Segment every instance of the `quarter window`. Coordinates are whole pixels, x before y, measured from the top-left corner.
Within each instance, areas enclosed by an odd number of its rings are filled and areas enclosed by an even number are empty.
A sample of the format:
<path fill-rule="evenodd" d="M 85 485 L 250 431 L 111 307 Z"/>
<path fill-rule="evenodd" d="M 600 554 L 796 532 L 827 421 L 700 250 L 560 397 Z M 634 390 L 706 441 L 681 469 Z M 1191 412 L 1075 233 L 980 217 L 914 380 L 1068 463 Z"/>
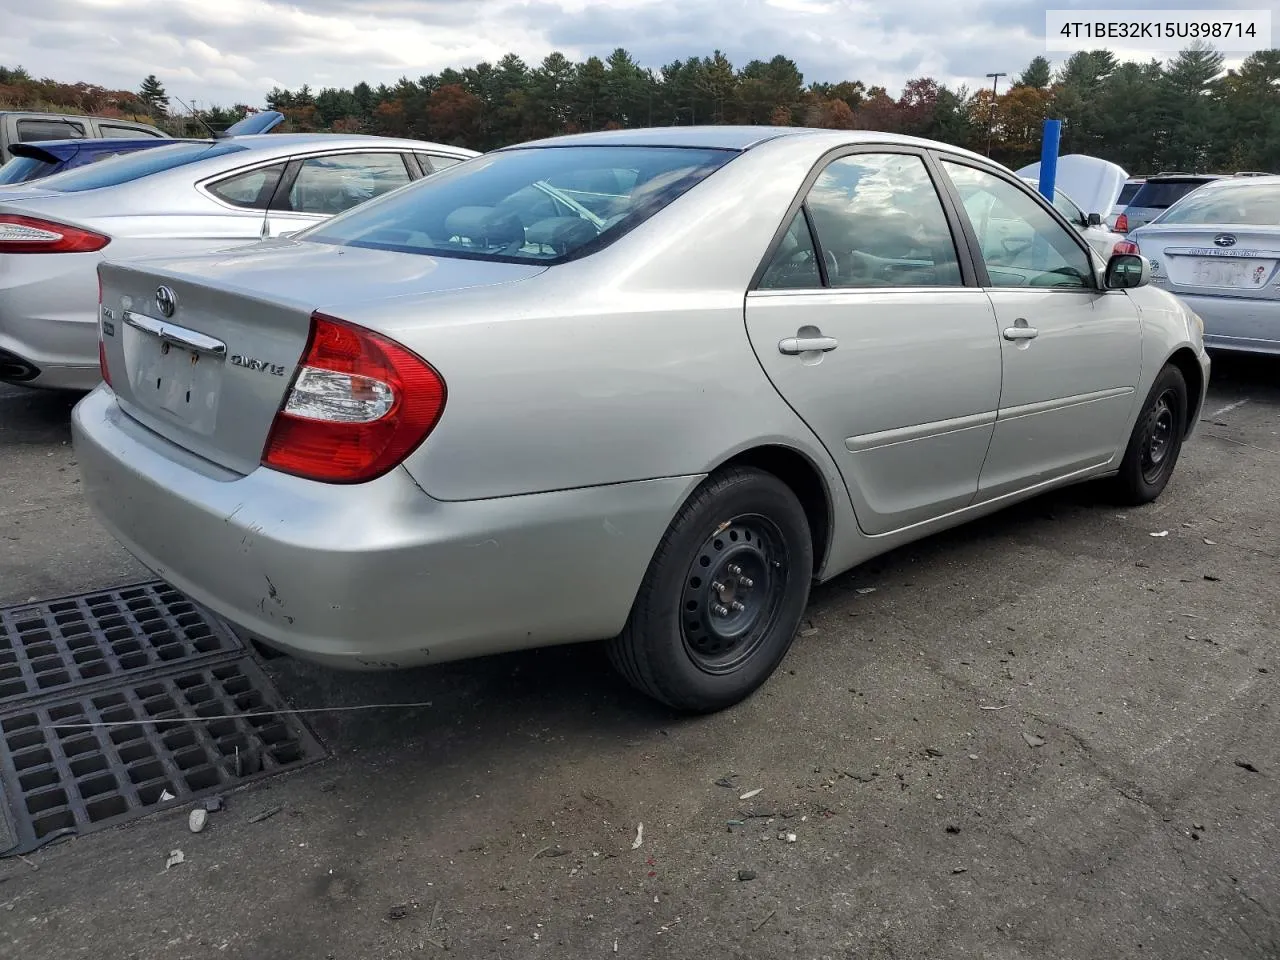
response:
<path fill-rule="evenodd" d="M 403 157 L 395 153 L 354 154 L 312 157 L 303 161 L 294 182 L 287 195 L 283 209 L 295 212 L 330 216 L 340 213 L 376 196 L 386 193 L 411 182 Z"/>
<path fill-rule="evenodd" d="M 221 180 L 208 186 L 209 192 L 225 202 L 235 206 L 250 209 L 266 209 L 285 165 L 283 163 L 248 171 Z"/>
<path fill-rule="evenodd" d="M 974 168 L 944 160 L 943 166 L 955 185 L 974 231 L 993 287 L 1048 287 L 1093 288 L 1092 261 L 1074 235 L 1063 228 L 1036 199 L 1001 178 Z"/>
<path fill-rule="evenodd" d="M 759 284 L 759 289 L 797 289 L 820 288 L 822 284 L 811 234 L 803 210 L 799 210 L 793 219 Z"/>
<path fill-rule="evenodd" d="M 819 176 L 805 199 L 826 266 L 830 287 L 876 287 L 959 286 L 962 281 L 955 245 L 938 195 L 922 159 L 912 154 L 864 154 L 846 156 L 831 162 Z"/>

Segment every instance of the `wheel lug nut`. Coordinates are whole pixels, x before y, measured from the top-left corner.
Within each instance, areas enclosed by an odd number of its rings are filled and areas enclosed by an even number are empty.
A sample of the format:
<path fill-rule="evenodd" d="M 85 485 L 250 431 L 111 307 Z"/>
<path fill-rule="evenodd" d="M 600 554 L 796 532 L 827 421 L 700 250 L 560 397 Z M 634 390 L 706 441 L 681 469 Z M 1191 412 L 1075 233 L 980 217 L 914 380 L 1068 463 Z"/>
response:
<path fill-rule="evenodd" d="M 734 564 L 728 566 L 727 571 L 732 575 L 737 576 L 741 575 L 742 571 L 739 565 Z"/>
<path fill-rule="evenodd" d="M 744 604 L 739 601 L 731 601 L 730 608 L 735 612 L 742 612 L 745 608 Z"/>
<path fill-rule="evenodd" d="M 711 587 L 712 590 L 717 593 L 723 593 L 726 589 L 724 585 L 717 581 L 716 582 L 712 582 Z"/>
<path fill-rule="evenodd" d="M 740 577 L 738 582 L 741 587 L 749 589 L 754 586 L 754 581 L 747 577 Z"/>
<path fill-rule="evenodd" d="M 719 617 L 724 617 L 728 615 L 729 611 L 723 604 L 715 604 L 712 608 L 712 612 Z"/>

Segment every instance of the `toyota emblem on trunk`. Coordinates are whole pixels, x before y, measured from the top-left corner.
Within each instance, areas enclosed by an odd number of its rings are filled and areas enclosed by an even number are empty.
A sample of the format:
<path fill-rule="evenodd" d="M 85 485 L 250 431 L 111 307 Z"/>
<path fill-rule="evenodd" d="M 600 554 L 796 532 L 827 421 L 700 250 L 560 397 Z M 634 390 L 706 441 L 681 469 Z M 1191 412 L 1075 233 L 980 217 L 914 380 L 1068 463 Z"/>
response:
<path fill-rule="evenodd" d="M 1214 243 L 1221 247 L 1232 247 L 1236 242 L 1236 237 L 1233 235 L 1224 233 L 1219 235 L 1214 238 Z"/>
<path fill-rule="evenodd" d="M 157 306 L 164 317 L 169 318 L 173 316 L 176 308 L 176 297 L 173 291 L 165 285 L 157 288 L 155 296 Z"/>

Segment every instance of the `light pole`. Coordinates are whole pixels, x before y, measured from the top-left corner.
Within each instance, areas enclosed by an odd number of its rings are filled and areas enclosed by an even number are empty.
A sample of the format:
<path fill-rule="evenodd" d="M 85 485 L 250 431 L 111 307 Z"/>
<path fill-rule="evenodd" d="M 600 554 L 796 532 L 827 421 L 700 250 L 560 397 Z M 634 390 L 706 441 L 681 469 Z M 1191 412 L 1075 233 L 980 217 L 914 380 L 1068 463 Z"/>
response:
<path fill-rule="evenodd" d="M 1004 72 L 986 73 L 986 76 L 993 79 L 993 95 L 990 114 L 990 118 L 988 134 L 987 157 L 991 156 L 993 141 L 996 112 L 996 102 L 998 82 L 999 78 L 1008 75 Z"/>

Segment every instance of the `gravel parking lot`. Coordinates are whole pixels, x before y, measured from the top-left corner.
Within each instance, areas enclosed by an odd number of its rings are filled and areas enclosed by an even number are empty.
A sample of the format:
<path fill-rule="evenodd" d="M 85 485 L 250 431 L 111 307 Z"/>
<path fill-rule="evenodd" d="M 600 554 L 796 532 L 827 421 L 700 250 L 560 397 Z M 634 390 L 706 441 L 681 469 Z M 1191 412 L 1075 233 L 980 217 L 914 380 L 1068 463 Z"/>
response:
<path fill-rule="evenodd" d="M 1120 512 L 1087 486 L 1048 496 L 889 555 L 816 591 L 805 631 L 777 676 L 749 702 L 713 718 L 678 719 L 624 688 L 593 647 L 565 648 L 394 675 L 342 675 L 281 659 L 264 667 L 297 707 L 428 700 L 430 707 L 311 716 L 331 759 L 230 795 L 201 835 L 189 833 L 185 808 L 0 862 L 0 954 L 26 958 L 284 958 L 507 957 L 1116 958 L 1256 958 L 1280 956 L 1280 746 L 1275 721 L 1280 615 L 1280 365 L 1218 358 L 1205 419 L 1158 504 Z M 149 579 L 87 514 L 66 429 L 69 398 L 0 387 L 0 605 Z M 173 849 L 186 861 L 165 870 Z"/>

